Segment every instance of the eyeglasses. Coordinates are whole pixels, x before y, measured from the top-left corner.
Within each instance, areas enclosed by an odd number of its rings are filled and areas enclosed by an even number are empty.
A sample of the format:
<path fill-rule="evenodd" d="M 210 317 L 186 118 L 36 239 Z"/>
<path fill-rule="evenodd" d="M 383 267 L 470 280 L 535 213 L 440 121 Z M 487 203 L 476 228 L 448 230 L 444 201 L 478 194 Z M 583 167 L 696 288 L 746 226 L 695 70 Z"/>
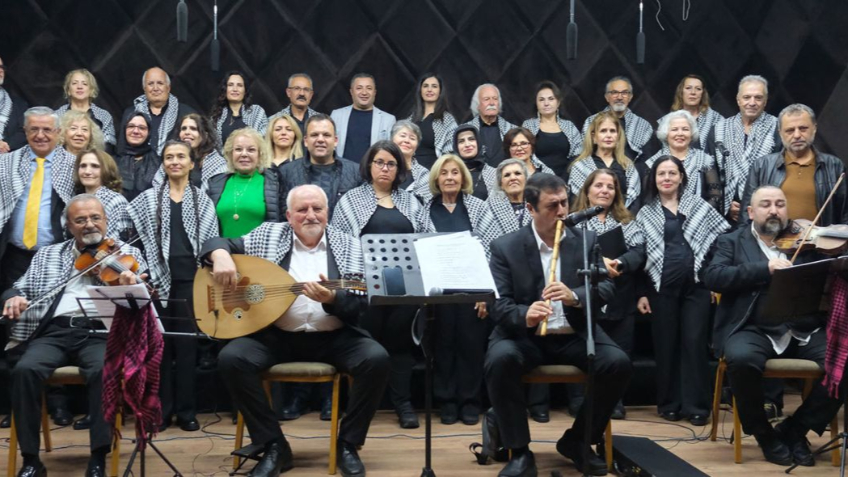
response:
<path fill-rule="evenodd" d="M 73 223 L 78 226 L 84 226 L 90 221 L 95 225 L 99 224 L 103 221 L 103 217 L 99 215 L 96 215 L 88 217 L 80 217 L 74 220 Z"/>
<path fill-rule="evenodd" d="M 517 149 L 524 149 L 530 146 L 530 143 L 526 141 L 522 141 L 524 142 L 513 143 L 509 146 L 512 148 Z"/>
<path fill-rule="evenodd" d="M 615 90 L 610 90 L 612 91 L 607 91 L 607 94 L 611 96 L 619 96 L 624 97 L 632 95 L 632 91 L 628 90 L 619 91 Z"/>
<path fill-rule="evenodd" d="M 147 131 L 148 127 L 144 125 L 131 125 L 129 123 L 126 127 L 126 130 L 138 130 L 142 132 Z"/>
<path fill-rule="evenodd" d="M 376 166 L 380 169 L 384 169 L 384 168 L 390 171 L 396 169 L 399 163 L 391 161 L 387 162 L 386 162 L 382 160 L 377 160 L 372 162 L 372 164 Z"/>
<path fill-rule="evenodd" d="M 40 132 L 46 135 L 50 135 L 59 131 L 55 128 L 44 127 L 46 128 L 34 127 L 30 127 L 26 129 L 27 135 L 38 135 Z"/>
<path fill-rule="evenodd" d="M 286 89 L 288 89 L 296 93 L 309 93 L 313 92 L 313 88 L 303 87 L 289 87 Z"/>

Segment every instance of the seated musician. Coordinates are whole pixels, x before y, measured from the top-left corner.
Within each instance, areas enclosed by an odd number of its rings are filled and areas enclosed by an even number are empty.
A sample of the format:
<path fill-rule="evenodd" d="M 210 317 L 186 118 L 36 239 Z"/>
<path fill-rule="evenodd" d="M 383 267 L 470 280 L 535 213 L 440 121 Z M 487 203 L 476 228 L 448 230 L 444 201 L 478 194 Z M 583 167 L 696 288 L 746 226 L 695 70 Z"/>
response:
<path fill-rule="evenodd" d="M 522 375 L 543 364 L 569 364 L 587 370 L 586 319 L 583 309 L 588 293 L 576 271 L 583 266 L 582 234 L 587 234 L 589 250 L 596 244 L 596 233 L 575 228 L 563 227 L 555 281 L 546 284 L 553 252 L 556 222 L 568 214 L 568 192 L 565 182 L 557 176 L 537 172 L 527 181 L 524 197 L 533 222 L 492 242 L 490 266 L 500 297 L 495 303 L 490 315 L 496 324 L 485 360 L 485 377 L 504 446 L 512 450 L 512 459 L 498 476 L 535 476 L 537 471 L 533 454 L 529 449 L 530 435 L 526 414 L 526 405 L 521 379 Z M 580 413 L 572 426 L 556 444 L 557 452 L 573 461 L 578 470 L 584 471 L 584 449 L 600 441 L 614 408 L 626 389 L 631 373 L 631 363 L 626 353 L 596 325 L 593 325 L 596 353 L 594 364 L 595 376 L 590 442 L 584 441 L 586 420 L 584 411 Z M 592 475 L 606 475 L 608 469 L 603 459 L 589 449 L 588 472 Z M 603 278 L 599 285 L 599 301 L 592 305 L 600 307 L 613 296 L 614 286 L 610 278 Z M 547 318 L 547 336 L 540 336 L 540 323 Z M 597 266 L 604 268 L 603 262 L 599 256 Z"/>
<path fill-rule="evenodd" d="M 41 422 L 41 398 L 45 380 L 59 367 L 70 364 L 78 365 L 87 385 L 89 410 L 92 421 L 90 432 L 91 456 L 84 476 L 105 476 L 105 456 L 109 451 L 112 440 L 111 427 L 104 421 L 101 402 L 102 374 L 106 345 L 105 334 L 92 334 L 90 329 L 104 329 L 100 323 L 87 327 L 76 298 L 87 298 L 86 285 L 104 285 L 97 277 L 86 275 L 70 280 L 79 273 L 74 269 L 74 263 L 85 247 L 102 243 L 107 229 L 107 217 L 102 204 L 96 196 L 83 193 L 71 199 L 64 210 L 68 230 L 74 238 L 38 249 L 26 273 L 0 297 L 5 302 L 3 314 L 12 320 L 10 352 L 21 356 L 11 373 L 12 389 L 12 409 L 24 463 L 17 477 L 47 476 L 46 468 L 39 458 L 39 433 Z M 139 263 L 141 270 L 147 270 L 139 250 L 123 244 L 121 253 L 132 254 Z M 126 270 L 120 276 L 120 285 L 136 284 L 136 275 Z M 97 315 L 91 300 L 82 302 L 88 315 Z M 32 307 L 28 306 L 32 300 L 39 300 Z"/>
<path fill-rule="evenodd" d="M 702 281 L 712 290 L 722 294 L 715 320 L 714 345 L 718 354 L 723 354 L 727 363 L 727 373 L 744 433 L 754 435 L 767 461 L 780 465 L 796 464 L 809 466 L 815 463 L 805 436 L 811 430 L 821 435 L 839 408 L 841 401 L 829 396 L 825 387 L 817 383 L 794 415 L 772 428 L 764 411 L 763 376 L 766 360 L 774 358 L 794 358 L 811 360 L 823 366 L 826 347 L 825 319 L 823 315 L 802 317 L 787 323 L 769 326 L 758 321 L 774 271 L 792 266 L 786 255 L 776 248 L 774 240 L 788 226 L 786 197 L 781 189 L 775 186 L 761 186 L 753 192 L 747 212 L 753 224 L 718 237 L 708 257 L 707 266 L 702 272 Z M 815 252 L 806 252 L 799 255 L 798 261 L 812 261 L 820 257 Z"/>
<path fill-rule="evenodd" d="M 362 273 L 363 263 L 360 245 L 357 240 L 328 225 L 328 200 L 322 189 L 315 185 L 302 185 L 292 189 L 287 196 L 287 223 L 264 223 L 244 237 L 236 239 L 209 239 L 200 254 L 206 262 L 213 262 L 213 279 L 225 288 L 234 286 L 237 271 L 230 254 L 248 254 L 276 262 L 298 281 L 305 282 L 303 293 L 282 316 L 266 329 L 231 341 L 219 352 L 219 369 L 238 409 L 243 415 L 253 442 L 265 446 L 265 453 L 250 476 L 274 476 L 293 467 L 292 451 L 263 392 L 260 372 L 278 363 L 294 361 L 315 361 L 329 363 L 353 378 L 345 419 L 340 423 L 338 465 L 343 476 L 365 476 L 365 470 L 356 449 L 364 443 L 370 423 L 376 411 L 388 380 L 390 369 L 388 352 L 358 325 L 360 313 L 365 310 L 366 298 L 349 294 L 342 290 L 332 291 L 320 284 L 317 280 L 337 279 L 346 273 Z M 250 270 L 238 270 L 248 276 Z"/>

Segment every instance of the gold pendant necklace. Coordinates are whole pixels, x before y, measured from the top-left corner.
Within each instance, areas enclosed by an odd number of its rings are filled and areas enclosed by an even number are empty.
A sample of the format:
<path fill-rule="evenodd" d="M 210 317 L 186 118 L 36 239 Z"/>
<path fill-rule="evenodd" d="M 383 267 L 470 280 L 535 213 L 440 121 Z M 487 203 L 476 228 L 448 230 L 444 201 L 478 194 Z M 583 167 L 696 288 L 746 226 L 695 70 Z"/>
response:
<path fill-rule="evenodd" d="M 249 188 L 252 181 L 256 174 L 255 170 L 252 177 L 249 179 L 247 183 L 240 191 L 234 192 L 234 209 L 233 220 L 239 221 L 240 217 L 238 213 L 238 205 L 242 196 L 244 195 L 245 191 Z"/>

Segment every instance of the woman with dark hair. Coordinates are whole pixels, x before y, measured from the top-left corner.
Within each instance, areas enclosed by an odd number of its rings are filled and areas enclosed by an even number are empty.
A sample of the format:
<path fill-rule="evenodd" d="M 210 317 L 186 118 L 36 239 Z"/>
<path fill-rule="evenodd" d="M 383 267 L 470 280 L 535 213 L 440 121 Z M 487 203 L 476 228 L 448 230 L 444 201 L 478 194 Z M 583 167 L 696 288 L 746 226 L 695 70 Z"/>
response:
<path fill-rule="evenodd" d="M 266 113 L 262 107 L 252 103 L 252 97 L 250 91 L 250 82 L 242 72 L 234 70 L 225 73 L 219 86 L 219 93 L 211 112 L 210 118 L 216 129 L 216 148 L 221 149 L 233 131 L 247 127 L 253 128 L 261 135 L 265 134 L 268 124 L 268 119 Z"/>
<path fill-rule="evenodd" d="M 449 111 L 446 91 L 441 76 L 433 73 L 425 73 L 417 81 L 412 112 L 409 119 L 419 127 L 422 133 L 419 137 L 419 148 L 415 158 L 425 168 L 429 170 L 438 157 L 451 149 L 451 132 L 458 126 L 454 117 Z"/>
<path fill-rule="evenodd" d="M 616 297 L 607 303 L 604 311 L 598 323 L 610 338 L 632 357 L 637 297 L 636 286 L 637 274 L 645 264 L 645 240 L 639 225 L 625 206 L 617 174 L 608 169 L 598 169 L 589 175 L 577 197 L 572 212 L 578 212 L 592 207 L 601 206 L 605 211 L 578 225 L 594 232 L 600 237 L 607 233 L 616 234 L 619 228 L 624 240 L 624 249 L 616 250 L 602 246 L 603 261 L 616 287 Z M 613 413 L 613 418 L 624 419 L 626 412 L 620 400 Z M 610 243 L 601 239 L 602 244 Z"/>
<path fill-rule="evenodd" d="M 582 134 L 571 121 L 560 117 L 559 111 L 562 100 L 562 95 L 561 91 L 554 82 L 545 80 L 539 83 L 536 88 L 535 102 L 538 116 L 525 120 L 522 124 L 535 138 L 535 148 L 536 154 L 541 161 L 553 170 L 555 174 L 567 179 L 567 170 L 572 160 L 581 153 L 583 145 Z"/>
<path fill-rule="evenodd" d="M 689 74 L 684 77 L 677 86 L 673 103 L 671 107 L 671 112 L 682 110 L 689 112 L 696 121 L 698 129 L 701 133 L 699 138 L 693 138 L 692 147 L 703 150 L 710 132 L 718 121 L 724 118 L 710 107 L 710 99 L 703 78 L 697 75 Z"/>
<path fill-rule="evenodd" d="M 129 231 L 132 227 L 132 223 L 127 213 L 128 201 L 121 193 L 122 187 L 122 180 L 116 164 L 112 157 L 104 151 L 99 149 L 89 149 L 82 152 L 76 159 L 73 172 L 74 194 L 91 194 L 96 196 L 102 203 L 108 219 L 106 232 L 108 238 L 127 240 L 129 236 Z"/>
<path fill-rule="evenodd" d="M 168 316 L 189 318 L 185 319 L 163 320 L 167 331 L 196 332 L 196 325 L 189 319 L 193 317 L 193 283 L 195 274 L 200 264 L 198 255 L 203 243 L 210 238 L 218 236 L 219 226 L 212 200 L 190 181 L 190 174 L 196 163 L 192 147 L 186 142 L 170 140 L 163 147 L 163 166 L 167 180 L 154 188 L 148 189 L 130 203 L 128 212 L 141 239 L 141 247 L 149 267 L 150 280 L 162 299 L 185 300 L 185 304 L 174 302 L 167 305 Z M 197 341 L 194 337 L 186 338 L 166 338 L 161 367 L 160 392 L 163 421 L 161 431 L 169 426 L 174 415 L 181 430 L 194 431 L 200 429 L 196 417 L 196 381 Z"/>
<path fill-rule="evenodd" d="M 638 171 L 633 163 L 625 154 L 625 146 L 626 142 L 620 122 L 612 111 L 602 111 L 594 116 L 587 131 L 582 152 L 570 166 L 568 183 L 570 192 L 573 196 L 577 195 L 591 172 L 600 169 L 610 169 L 617 175 L 619 184 L 624 185 L 623 195 L 625 200 L 625 205 L 631 210 L 638 210 L 641 187 Z"/>
<path fill-rule="evenodd" d="M 524 190 L 529 174 L 525 162 L 519 159 L 511 158 L 501 162 L 495 171 L 495 186 L 486 203 L 492 212 L 501 229 L 503 234 L 511 233 L 530 223 L 532 218 L 526 207 L 524 196 Z"/>
<path fill-rule="evenodd" d="M 213 176 L 227 172 L 227 166 L 226 159 L 215 149 L 216 139 L 216 134 L 208 119 L 196 113 L 190 113 L 180 118 L 172 134 L 172 140 L 178 140 L 189 144 L 194 158 L 194 166 L 191 170 L 189 177 L 191 184 L 205 192 L 208 186 L 208 182 Z M 164 164 L 154 180 L 154 186 L 158 186 L 165 180 Z"/>
<path fill-rule="evenodd" d="M 535 154 L 535 144 L 536 138 L 530 131 L 522 127 L 511 128 L 504 136 L 503 141 L 503 146 L 505 157 L 523 160 L 528 170 L 528 177 L 537 172 L 542 172 L 556 175 L 553 170 L 539 160 Z"/>
<path fill-rule="evenodd" d="M 350 190 L 339 199 L 332 217 L 332 226 L 355 237 L 371 234 L 402 234 L 436 232 L 427 210 L 413 195 L 400 187 L 408 172 L 405 160 L 398 146 L 389 141 L 381 140 L 372 145 L 366 152 L 360 165 L 360 173 L 364 184 Z M 402 428 L 416 428 L 420 425 L 411 402 L 411 383 L 412 369 L 415 362 L 412 354 L 413 344 L 410 331 L 417 307 L 413 306 L 371 307 L 362 324 L 390 354 L 392 369 L 389 385 L 389 395 Z"/>
<path fill-rule="evenodd" d="M 123 183 L 123 196 L 130 202 L 143 192 L 153 186 L 154 179 L 160 170 L 161 164 L 159 157 L 149 143 L 151 121 L 147 115 L 136 111 L 128 120 L 124 132 L 126 145 L 122 154 L 115 158 Z M 164 175 L 164 171 L 160 172 Z"/>
<path fill-rule="evenodd" d="M 470 124 L 463 124 L 456 128 L 453 134 L 453 148 L 457 155 L 463 160 L 464 164 L 471 174 L 471 195 L 485 201 L 495 188 L 497 179 L 495 168 L 488 165 L 482 156 L 479 145 L 479 136 L 477 128 Z"/>
<path fill-rule="evenodd" d="M 643 314 L 651 313 L 656 367 L 658 412 L 665 420 L 676 421 L 686 416 L 693 425 L 706 425 L 710 412 L 710 391 L 708 355 L 710 292 L 699 281 L 698 275 L 709 248 L 718 235 L 728 230 L 729 226 L 722 215 L 697 195 L 684 193 L 688 180 L 684 164 L 677 157 L 667 155 L 657 159 L 651 167 L 647 183 L 646 200 L 636 217 L 645 237 L 647 257 L 645 269 L 654 287 L 638 299 L 637 308 Z"/>
<path fill-rule="evenodd" d="M 112 115 L 104 109 L 97 106 L 92 102 L 99 96 L 99 88 L 96 80 L 91 72 L 84 68 L 70 71 L 65 77 L 63 89 L 65 98 L 69 102 L 57 108 L 56 113 L 60 119 L 67 111 L 77 111 L 87 114 L 102 131 L 103 140 L 107 152 L 111 152 L 116 147 L 116 133 Z"/>

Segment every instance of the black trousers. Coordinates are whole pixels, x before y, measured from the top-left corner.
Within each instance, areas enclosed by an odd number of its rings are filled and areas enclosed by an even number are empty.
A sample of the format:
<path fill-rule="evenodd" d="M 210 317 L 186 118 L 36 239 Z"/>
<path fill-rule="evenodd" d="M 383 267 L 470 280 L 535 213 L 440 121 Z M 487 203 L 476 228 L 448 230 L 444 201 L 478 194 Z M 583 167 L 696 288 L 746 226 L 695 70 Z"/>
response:
<path fill-rule="evenodd" d="M 391 364 L 391 372 L 388 384 L 390 400 L 395 408 L 411 400 L 411 385 L 412 371 L 415 364 L 413 352 L 415 346 L 412 336 L 412 326 L 418 306 L 371 306 L 362 318 L 361 326 L 389 353 Z"/>
<path fill-rule="evenodd" d="M 767 432 L 771 429 L 763 408 L 763 374 L 766 360 L 778 357 L 768 337 L 753 325 L 748 325 L 730 336 L 725 344 L 724 353 L 727 364 L 727 375 L 738 406 L 739 417 L 745 433 L 754 435 Z M 816 381 L 810 394 L 803 402 L 792 417 L 794 424 L 804 430 L 812 430 L 821 435 L 842 404 L 842 400 L 829 397 L 825 388 Z M 826 349 L 826 333 L 822 329 L 812 335 L 808 345 L 799 346 L 799 342 L 794 339 L 786 350 L 779 357 L 786 358 L 809 359 L 823 366 Z M 844 394 L 844 386 L 839 392 Z"/>
<path fill-rule="evenodd" d="M 490 324 L 488 320 L 479 318 L 472 304 L 462 304 L 460 305 L 444 305 L 436 307 L 434 379 L 434 395 L 437 401 L 444 403 L 450 402 L 462 406 L 470 406 L 479 410 L 481 405 L 481 392 L 483 380 L 483 366 Z"/>
<path fill-rule="evenodd" d="M 90 446 L 93 451 L 111 445 L 111 427 L 104 421 L 101 402 L 102 384 L 102 373 L 106 344 L 105 336 L 90 334 L 88 330 L 76 328 L 64 328 L 51 324 L 36 338 L 24 346 L 28 346 L 11 372 L 12 388 L 12 407 L 22 454 L 38 455 L 39 449 L 39 433 L 41 422 L 41 398 L 44 382 L 56 368 L 69 365 L 77 365 L 86 381 L 89 413 L 92 419 L 92 425 L 90 429 Z"/>
<path fill-rule="evenodd" d="M 273 326 L 254 334 L 233 340 L 221 350 L 218 361 L 219 370 L 237 408 L 242 412 L 253 443 L 263 445 L 283 435 L 275 413 L 271 408 L 264 393 L 259 373 L 276 364 L 295 361 L 313 361 L 329 363 L 353 378 L 345 416 L 341 423 L 339 438 L 351 444 L 363 445 L 372 419 L 378 407 L 387 382 L 390 370 L 389 356 L 385 349 L 372 339 L 350 328 L 345 327 L 335 331 L 302 333 L 285 332 Z"/>
<path fill-rule="evenodd" d="M 197 356 L 198 341 L 196 337 L 165 337 L 160 373 L 160 384 L 159 393 L 162 405 L 162 418 L 167 422 L 175 415 L 181 421 L 188 421 L 196 418 L 197 408 L 196 392 Z M 173 282 L 169 295 L 170 299 L 186 299 L 185 307 L 172 302 L 162 314 L 169 316 L 177 316 L 178 319 L 163 319 L 163 325 L 168 332 L 197 332 L 196 323 L 185 318 L 194 318 L 192 301 L 193 295 L 192 282 Z"/>
<path fill-rule="evenodd" d="M 710 412 L 710 399 L 709 334 L 710 291 L 690 279 L 676 287 L 665 287 L 657 294 L 650 297 L 652 312 L 652 331 L 656 364 L 657 396 L 658 412 L 678 412 L 685 416 L 700 415 L 707 416 Z"/>
<path fill-rule="evenodd" d="M 585 371 L 587 367 L 586 342 L 581 336 L 573 335 L 555 335 L 544 337 L 522 338 L 518 340 L 506 339 L 491 342 L 485 360 L 485 373 L 488 390 L 498 422 L 504 447 L 519 448 L 528 445 L 530 441 L 529 427 L 525 410 L 527 406 L 521 381 L 522 375 L 542 364 L 571 364 Z M 629 357 L 602 331 L 596 327 L 595 383 L 591 434 L 593 443 L 600 442 L 605 428 L 616 404 L 623 394 L 630 379 L 632 367 Z M 572 429 L 581 440 L 586 424 L 582 412 L 574 421 Z"/>

